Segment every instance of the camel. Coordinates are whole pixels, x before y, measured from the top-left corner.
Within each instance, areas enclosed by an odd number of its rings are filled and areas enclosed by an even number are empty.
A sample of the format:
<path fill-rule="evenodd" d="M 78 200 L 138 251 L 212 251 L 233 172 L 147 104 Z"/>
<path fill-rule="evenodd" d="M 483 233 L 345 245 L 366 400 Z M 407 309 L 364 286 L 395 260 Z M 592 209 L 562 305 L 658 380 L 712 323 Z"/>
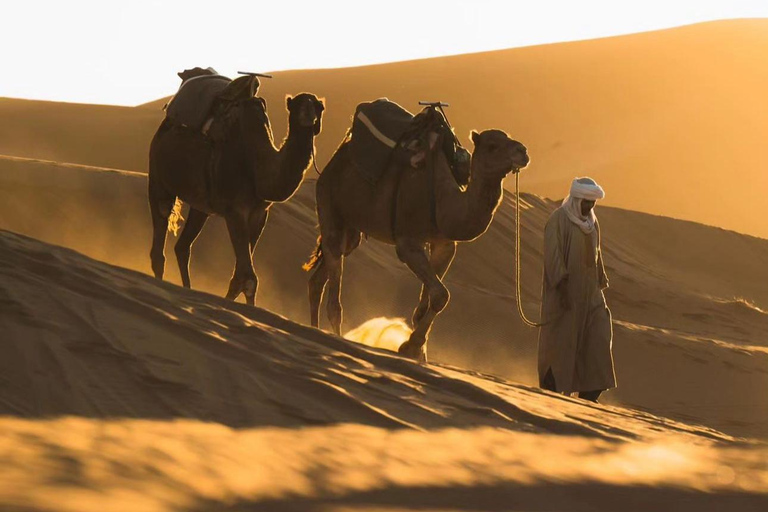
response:
<path fill-rule="evenodd" d="M 491 129 L 481 132 L 472 131 L 470 135 L 474 148 L 471 158 L 469 183 L 465 190 L 457 184 L 441 147 L 440 139 L 446 135 L 434 131 L 428 134 L 427 169 L 416 169 L 407 164 L 407 159 L 393 157 L 387 170 L 375 186 L 364 179 L 351 158 L 347 139 L 343 141 L 323 171 L 316 185 L 316 199 L 320 230 L 317 248 L 304 269 L 313 271 L 308 283 L 311 323 L 316 328 L 319 324 L 319 309 L 327 286 L 328 290 L 327 314 L 333 331 L 340 336 L 342 321 L 341 288 L 344 259 L 359 246 L 363 234 L 395 247 L 398 258 L 415 274 L 422 284 L 419 302 L 412 316 L 413 333 L 398 351 L 401 355 L 426 362 L 426 342 L 434 320 L 447 305 L 450 295 L 442 281 L 454 258 L 458 242 L 473 241 L 487 230 L 500 203 L 503 192 L 502 181 L 509 172 L 518 172 L 530 163 L 526 147 L 500 130 Z"/>
<path fill-rule="evenodd" d="M 275 147 L 264 100 L 251 94 L 228 103 L 220 114 L 224 120 L 210 129 L 219 128 L 220 135 L 211 142 L 200 133 L 165 122 L 160 126 L 151 143 L 148 193 L 153 226 L 153 239 L 150 255 L 153 272 L 156 278 L 163 279 L 165 263 L 164 249 L 167 231 L 176 231 L 180 217 L 181 200 L 190 206 L 188 217 L 175 246 L 175 251 L 183 284 L 187 288 L 191 287 L 189 269 L 191 247 L 211 214 L 224 216 L 237 262 L 225 297 L 234 301 L 243 292 L 247 304 L 254 305 L 258 284 L 252 261 L 253 253 L 266 223 L 271 204 L 290 199 L 299 187 L 314 155 L 314 138 L 320 133 L 324 101 L 309 93 L 302 93 L 294 97 L 287 97 L 286 105 L 289 113 L 288 134 L 279 149 Z M 243 80 L 256 80 L 252 77 L 241 77 L 233 83 Z"/>

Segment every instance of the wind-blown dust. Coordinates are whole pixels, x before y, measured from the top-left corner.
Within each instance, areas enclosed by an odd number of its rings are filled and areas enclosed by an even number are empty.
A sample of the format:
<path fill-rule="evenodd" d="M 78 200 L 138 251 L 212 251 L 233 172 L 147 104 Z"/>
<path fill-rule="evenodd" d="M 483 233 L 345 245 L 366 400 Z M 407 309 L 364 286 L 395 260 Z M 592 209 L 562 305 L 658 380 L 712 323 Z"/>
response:
<path fill-rule="evenodd" d="M 367 321 L 356 328 L 351 330 L 344 335 L 345 339 L 359 343 L 370 347 L 383 349 L 395 352 L 399 350 L 400 346 L 407 341 L 412 331 L 403 318 L 397 318 L 377 317 Z"/>

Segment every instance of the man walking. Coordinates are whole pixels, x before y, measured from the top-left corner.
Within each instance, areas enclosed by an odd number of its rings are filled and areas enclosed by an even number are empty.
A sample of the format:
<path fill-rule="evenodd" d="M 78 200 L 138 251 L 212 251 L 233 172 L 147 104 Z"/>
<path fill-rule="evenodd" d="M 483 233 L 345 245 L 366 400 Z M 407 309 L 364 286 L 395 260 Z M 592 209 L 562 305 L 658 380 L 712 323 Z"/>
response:
<path fill-rule="evenodd" d="M 600 242 L 600 229 L 594 210 L 595 201 L 604 198 L 604 191 L 593 179 L 584 177 L 573 179 L 569 195 L 547 221 L 544 239 L 544 276 L 541 318 L 544 324 L 539 333 L 538 367 L 540 388 L 567 394 L 578 392 L 580 398 L 596 402 L 602 392 L 616 386 L 612 353 L 612 331 L 611 316 L 602 291 L 609 286 L 604 268 Z"/>

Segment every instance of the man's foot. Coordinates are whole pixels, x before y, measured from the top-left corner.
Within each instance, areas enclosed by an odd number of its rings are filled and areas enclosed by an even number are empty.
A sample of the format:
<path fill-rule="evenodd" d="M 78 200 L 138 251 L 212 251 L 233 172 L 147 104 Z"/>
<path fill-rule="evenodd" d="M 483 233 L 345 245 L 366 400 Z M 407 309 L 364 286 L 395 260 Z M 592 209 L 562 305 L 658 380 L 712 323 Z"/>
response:
<path fill-rule="evenodd" d="M 604 390 L 598 390 L 594 391 L 578 392 L 578 398 L 586 400 L 591 401 L 598 404 L 598 399 L 601 394 Z"/>

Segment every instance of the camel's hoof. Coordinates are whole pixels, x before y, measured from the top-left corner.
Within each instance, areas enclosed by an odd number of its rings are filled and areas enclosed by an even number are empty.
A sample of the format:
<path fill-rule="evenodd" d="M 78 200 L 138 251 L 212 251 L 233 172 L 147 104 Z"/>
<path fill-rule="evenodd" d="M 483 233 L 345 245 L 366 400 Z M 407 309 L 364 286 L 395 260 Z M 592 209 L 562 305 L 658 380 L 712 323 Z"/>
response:
<path fill-rule="evenodd" d="M 246 297 L 255 297 L 256 294 L 257 284 L 255 280 L 250 279 L 246 281 L 246 282 L 243 288 L 243 291 Z"/>
<path fill-rule="evenodd" d="M 426 348 L 423 344 L 414 342 L 410 340 L 401 345 L 398 351 L 399 354 L 405 357 L 416 360 L 418 362 L 423 364 L 427 362 L 426 352 Z"/>

